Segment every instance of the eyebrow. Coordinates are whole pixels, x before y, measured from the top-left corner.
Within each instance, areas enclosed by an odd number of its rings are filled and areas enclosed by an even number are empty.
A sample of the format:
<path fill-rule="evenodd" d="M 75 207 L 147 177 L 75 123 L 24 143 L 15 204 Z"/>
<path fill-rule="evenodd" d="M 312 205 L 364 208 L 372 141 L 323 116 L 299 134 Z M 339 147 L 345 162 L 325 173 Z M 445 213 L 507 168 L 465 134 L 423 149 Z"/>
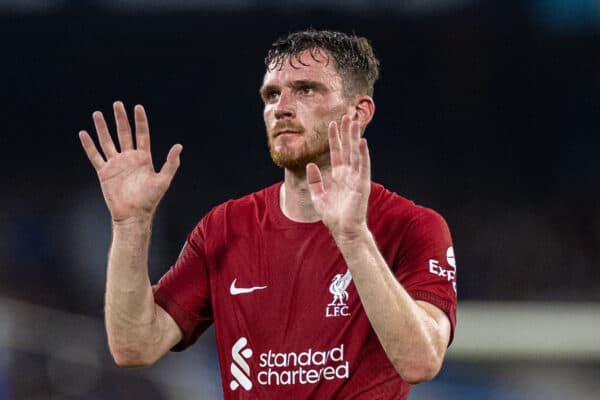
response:
<path fill-rule="evenodd" d="M 295 80 L 286 85 L 287 86 L 293 89 L 297 89 L 303 87 L 309 87 L 319 91 L 324 91 L 328 90 L 327 86 L 319 81 L 309 80 Z M 263 85 L 259 90 L 259 94 L 264 97 L 265 94 L 279 89 L 281 87 L 278 85 Z"/>
<path fill-rule="evenodd" d="M 302 87 L 309 87 L 318 90 L 327 90 L 327 86 L 322 83 L 318 81 L 308 80 L 295 80 L 297 81 L 293 81 L 288 85 L 291 87 L 296 89 Z"/>

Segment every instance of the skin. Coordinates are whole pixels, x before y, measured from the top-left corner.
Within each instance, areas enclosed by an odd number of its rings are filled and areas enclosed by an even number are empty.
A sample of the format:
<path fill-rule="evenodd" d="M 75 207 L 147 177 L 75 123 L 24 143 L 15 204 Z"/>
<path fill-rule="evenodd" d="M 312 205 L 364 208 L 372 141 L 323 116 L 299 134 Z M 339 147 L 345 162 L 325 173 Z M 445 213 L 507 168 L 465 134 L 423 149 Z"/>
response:
<path fill-rule="evenodd" d="M 322 221 L 331 233 L 351 272 L 365 311 L 387 355 L 402 378 L 411 384 L 433 379 L 441 367 L 450 335 L 450 324 L 446 315 L 437 307 L 422 301 L 414 301 L 394 276 L 381 254 L 367 225 L 366 215 L 371 182 L 369 153 L 366 140 L 360 135 L 374 115 L 374 101 L 367 95 L 344 96 L 342 80 L 324 51 L 319 54 L 316 61 L 306 52 L 300 55 L 302 64 L 283 63 L 282 67 L 266 71 L 260 92 L 265 105 L 263 114 L 270 151 L 275 163 L 285 168 L 284 179 L 280 195 L 280 207 L 287 217 L 298 222 Z M 103 157 L 86 131 L 80 132 L 82 146 L 98 174 L 103 194 L 113 220 L 113 236 L 108 263 L 105 318 L 111 353 L 119 366 L 147 365 L 156 361 L 182 339 L 182 333 L 172 318 L 154 302 L 147 269 L 147 258 L 153 215 L 160 200 L 169 186 L 178 167 L 182 147 L 178 143 L 172 147 L 160 172 L 155 172 L 151 159 L 147 119 L 143 107 L 135 106 L 135 132 L 137 148 L 133 146 L 132 135 L 123 104 L 116 101 L 114 108 L 121 151 L 116 150 L 101 113 L 95 112 L 93 117 Z"/>
<path fill-rule="evenodd" d="M 103 157 L 86 131 L 81 131 L 79 135 L 83 148 L 98 175 L 103 195 L 112 218 L 112 241 L 108 258 L 105 304 L 105 321 L 110 351 L 118 365 L 127 367 L 149 365 L 156 361 L 182 339 L 181 330 L 169 314 L 154 302 L 148 271 L 148 254 L 153 216 L 160 200 L 169 186 L 180 163 L 181 145 L 177 144 L 172 147 L 160 172 L 155 172 L 150 151 L 150 138 L 147 118 L 143 106 L 137 105 L 134 110 L 136 148 L 133 143 L 131 130 L 123 104 L 116 101 L 113 106 L 120 147 L 118 152 L 109 132 L 101 112 L 93 112 L 93 118 Z"/>

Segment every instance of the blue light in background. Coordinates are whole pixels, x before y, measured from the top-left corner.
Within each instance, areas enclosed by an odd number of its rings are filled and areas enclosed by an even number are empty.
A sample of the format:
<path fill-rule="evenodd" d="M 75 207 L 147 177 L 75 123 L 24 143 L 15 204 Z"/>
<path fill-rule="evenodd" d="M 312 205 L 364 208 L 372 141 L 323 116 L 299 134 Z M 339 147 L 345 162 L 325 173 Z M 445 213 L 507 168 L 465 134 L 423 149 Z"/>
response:
<path fill-rule="evenodd" d="M 531 10 L 533 22 L 541 28 L 544 29 L 561 31 L 600 30 L 600 0 L 531 0 Z"/>

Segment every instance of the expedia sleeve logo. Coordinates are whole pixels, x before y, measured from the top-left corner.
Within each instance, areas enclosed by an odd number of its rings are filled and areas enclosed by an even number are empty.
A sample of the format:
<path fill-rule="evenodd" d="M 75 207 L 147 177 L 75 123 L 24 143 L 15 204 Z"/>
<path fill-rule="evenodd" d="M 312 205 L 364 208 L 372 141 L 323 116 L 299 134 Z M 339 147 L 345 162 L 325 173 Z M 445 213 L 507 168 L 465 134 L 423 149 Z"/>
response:
<path fill-rule="evenodd" d="M 446 262 L 449 267 L 445 267 L 441 265 L 439 261 L 435 259 L 429 259 L 429 271 L 430 273 L 448 281 L 452 283 L 452 287 L 456 293 L 456 261 L 453 247 L 449 246 L 446 252 Z"/>
<path fill-rule="evenodd" d="M 284 353 L 271 350 L 259 354 L 258 370 L 256 374 L 256 384 L 264 386 L 299 385 L 315 384 L 322 380 L 349 379 L 349 362 L 345 360 L 344 344 L 326 351 L 320 351 L 310 348 L 305 351 Z M 253 356 L 253 352 L 250 348 L 246 348 L 248 342 L 244 336 L 235 342 L 232 348 L 232 361 L 230 369 L 233 378 L 230 382 L 230 389 L 234 391 L 241 387 L 247 391 L 253 388 L 250 368 L 246 360 Z"/>

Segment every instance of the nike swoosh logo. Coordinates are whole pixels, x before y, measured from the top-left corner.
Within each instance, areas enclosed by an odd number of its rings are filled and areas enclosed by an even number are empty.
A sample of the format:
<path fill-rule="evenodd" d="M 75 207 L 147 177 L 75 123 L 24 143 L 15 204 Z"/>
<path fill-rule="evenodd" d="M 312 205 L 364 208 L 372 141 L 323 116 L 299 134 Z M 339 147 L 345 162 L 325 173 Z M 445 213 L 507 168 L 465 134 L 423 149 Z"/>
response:
<path fill-rule="evenodd" d="M 248 288 L 239 288 L 235 286 L 237 279 L 238 278 L 234 279 L 230 287 L 230 294 L 232 295 L 236 295 L 250 293 L 257 290 L 265 289 L 268 287 L 266 286 L 256 286 Z"/>

